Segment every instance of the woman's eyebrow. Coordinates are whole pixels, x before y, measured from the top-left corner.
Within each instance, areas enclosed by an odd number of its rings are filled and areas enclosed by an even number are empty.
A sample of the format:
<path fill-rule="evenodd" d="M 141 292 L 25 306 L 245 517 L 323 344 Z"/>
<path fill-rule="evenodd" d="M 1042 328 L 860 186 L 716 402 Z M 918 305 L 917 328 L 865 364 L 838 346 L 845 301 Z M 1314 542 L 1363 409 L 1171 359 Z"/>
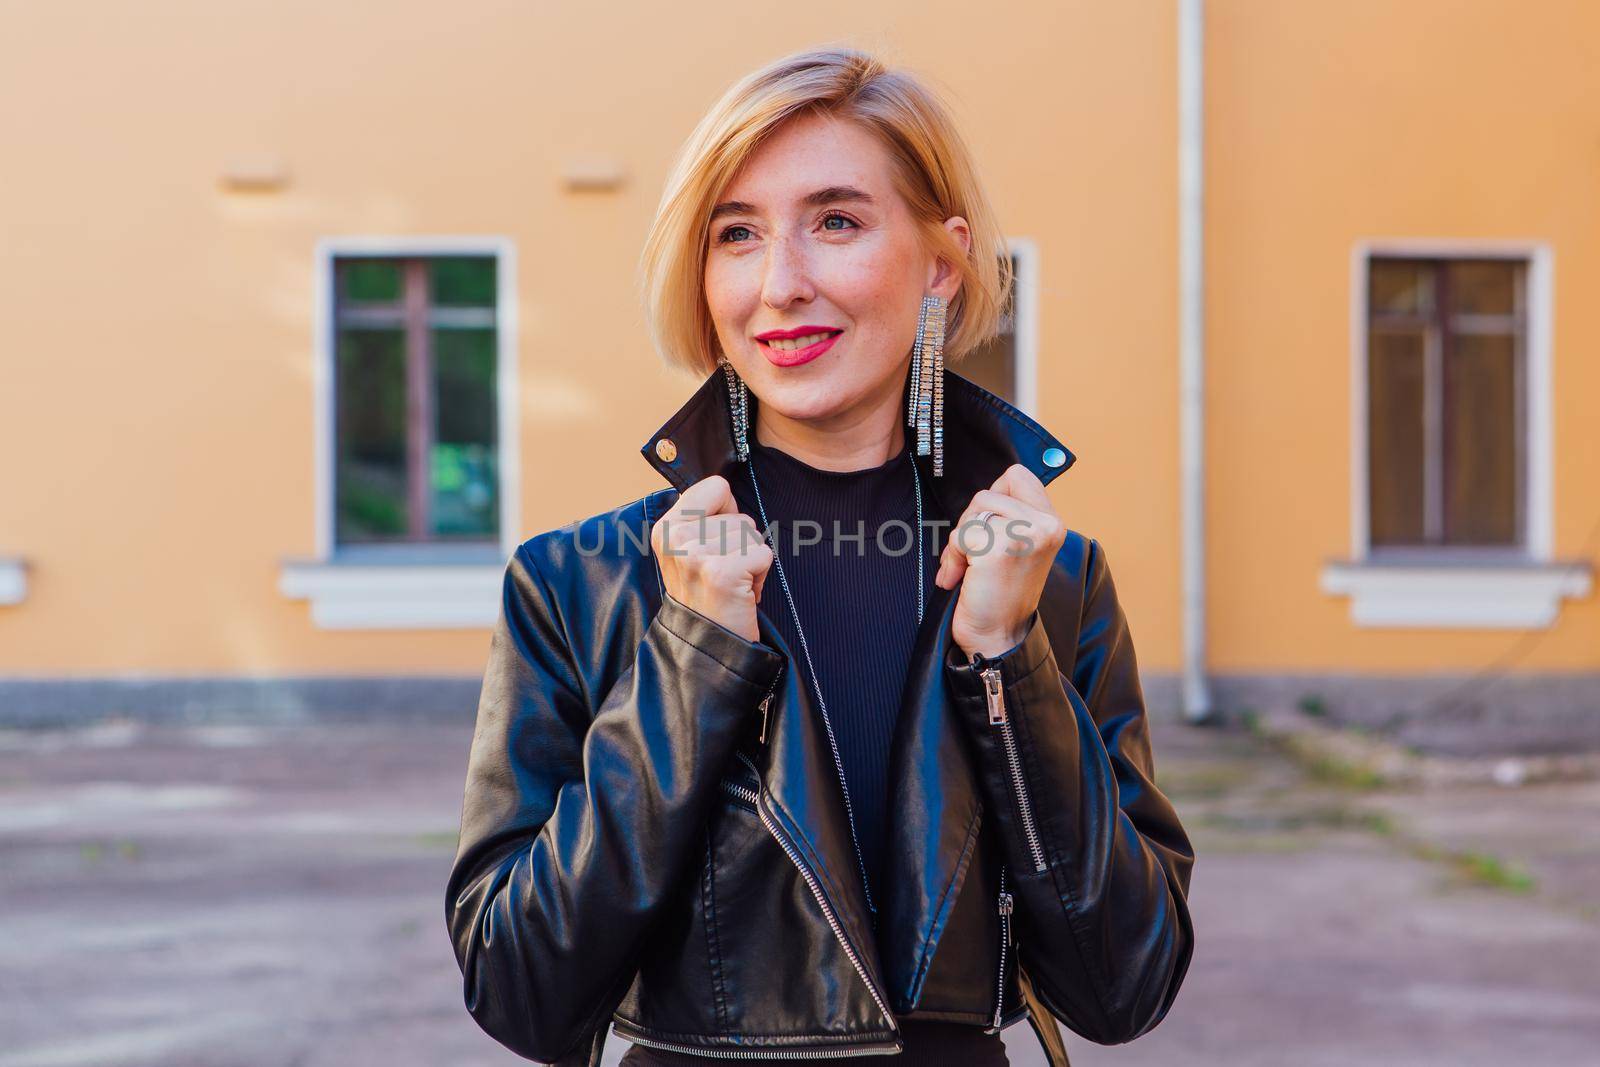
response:
<path fill-rule="evenodd" d="M 837 185 L 822 188 L 806 195 L 802 201 L 805 205 L 814 207 L 839 202 L 854 202 L 866 204 L 875 204 L 875 198 L 868 193 L 853 186 Z M 752 214 L 757 212 L 754 205 L 741 201 L 726 201 L 715 206 L 710 213 L 710 222 L 729 214 Z"/>

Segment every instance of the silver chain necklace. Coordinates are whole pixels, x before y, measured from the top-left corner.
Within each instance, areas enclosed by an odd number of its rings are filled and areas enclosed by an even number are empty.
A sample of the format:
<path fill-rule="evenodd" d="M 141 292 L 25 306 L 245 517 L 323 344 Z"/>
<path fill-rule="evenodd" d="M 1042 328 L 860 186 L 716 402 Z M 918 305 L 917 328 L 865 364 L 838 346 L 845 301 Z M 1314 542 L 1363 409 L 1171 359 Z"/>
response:
<path fill-rule="evenodd" d="M 844 797 L 848 824 L 868 909 L 876 923 L 876 912 L 858 839 L 850 796 L 834 731 L 805 635 L 776 544 L 772 544 L 774 551 L 774 565 L 797 632 L 828 737 L 834 763 Z M 917 624 L 921 625 L 925 607 L 923 544 L 923 505 L 920 475 L 914 456 L 910 457 L 915 489 L 916 515 L 917 591 Z M 770 528 L 755 471 L 754 455 L 752 451 L 746 458 L 765 540 L 771 536 L 766 533 Z"/>

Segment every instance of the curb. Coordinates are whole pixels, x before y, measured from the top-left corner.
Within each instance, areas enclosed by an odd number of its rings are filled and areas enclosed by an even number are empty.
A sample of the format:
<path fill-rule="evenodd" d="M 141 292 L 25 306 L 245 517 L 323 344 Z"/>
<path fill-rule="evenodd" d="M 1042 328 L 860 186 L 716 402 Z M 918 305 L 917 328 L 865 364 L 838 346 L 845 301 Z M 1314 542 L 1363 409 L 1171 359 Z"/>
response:
<path fill-rule="evenodd" d="M 1246 721 L 1252 732 L 1282 747 L 1304 763 L 1322 767 L 1360 786 L 1434 787 L 1492 785 L 1509 788 L 1536 783 L 1600 780 L 1600 752 L 1547 755 L 1489 755 L 1477 757 L 1449 757 L 1425 754 L 1358 730 L 1333 726 L 1296 708 L 1277 708 L 1248 717 Z"/>

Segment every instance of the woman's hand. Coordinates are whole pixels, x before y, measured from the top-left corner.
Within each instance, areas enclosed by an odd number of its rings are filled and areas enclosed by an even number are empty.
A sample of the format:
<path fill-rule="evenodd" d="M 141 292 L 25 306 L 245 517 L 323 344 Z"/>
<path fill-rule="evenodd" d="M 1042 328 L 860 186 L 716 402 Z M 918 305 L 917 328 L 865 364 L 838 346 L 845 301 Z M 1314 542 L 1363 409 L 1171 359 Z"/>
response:
<path fill-rule="evenodd" d="M 935 583 L 948 590 L 962 583 L 953 619 L 952 637 L 967 655 L 997 656 L 1016 646 L 1026 635 L 1026 627 L 1038 605 L 1052 561 L 1065 539 L 1066 528 L 1056 514 L 1038 477 L 1021 464 L 1013 464 L 988 489 L 977 492 L 953 529 L 941 557 Z"/>
<path fill-rule="evenodd" d="M 773 556 L 752 518 L 740 512 L 727 479 L 714 474 L 690 486 L 652 528 L 651 543 L 661 567 L 666 592 L 681 603 L 753 642 L 759 641 L 756 608 Z"/>

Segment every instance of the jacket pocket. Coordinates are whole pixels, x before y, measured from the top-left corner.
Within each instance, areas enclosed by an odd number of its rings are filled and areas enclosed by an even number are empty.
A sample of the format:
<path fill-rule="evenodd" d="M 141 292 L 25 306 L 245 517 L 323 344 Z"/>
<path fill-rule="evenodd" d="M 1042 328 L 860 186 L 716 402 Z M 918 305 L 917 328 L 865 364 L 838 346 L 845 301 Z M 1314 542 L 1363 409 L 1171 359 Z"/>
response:
<path fill-rule="evenodd" d="M 715 903 L 706 920 L 717 944 L 714 968 L 723 991 L 726 1031 L 747 1038 L 753 1047 L 783 1048 L 818 1040 L 847 1040 L 854 1035 L 882 1037 L 887 1029 L 872 992 L 857 976 L 854 964 L 821 909 L 809 883 L 763 821 L 757 804 L 759 783 L 749 765 L 740 760 L 718 782 L 722 802 L 708 824 L 710 850 L 708 899 Z"/>

